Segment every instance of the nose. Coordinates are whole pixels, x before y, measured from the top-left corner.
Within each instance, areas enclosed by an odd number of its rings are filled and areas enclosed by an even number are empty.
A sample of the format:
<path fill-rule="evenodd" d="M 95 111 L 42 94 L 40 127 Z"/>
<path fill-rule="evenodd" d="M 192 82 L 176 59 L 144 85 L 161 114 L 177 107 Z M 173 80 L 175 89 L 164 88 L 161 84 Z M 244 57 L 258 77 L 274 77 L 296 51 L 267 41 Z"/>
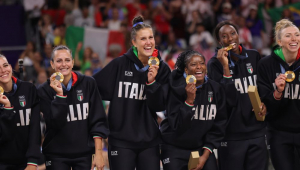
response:
<path fill-rule="evenodd" d="M 291 38 L 291 40 L 296 40 L 296 36 L 294 35 L 292 35 Z"/>

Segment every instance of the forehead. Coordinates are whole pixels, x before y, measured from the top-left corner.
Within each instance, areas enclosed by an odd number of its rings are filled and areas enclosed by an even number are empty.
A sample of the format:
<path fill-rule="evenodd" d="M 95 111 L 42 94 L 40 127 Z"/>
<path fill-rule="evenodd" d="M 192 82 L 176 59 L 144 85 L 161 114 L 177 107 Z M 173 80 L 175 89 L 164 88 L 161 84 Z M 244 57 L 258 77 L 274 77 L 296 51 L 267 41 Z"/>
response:
<path fill-rule="evenodd" d="M 189 60 L 188 62 L 199 62 L 204 61 L 203 57 L 202 57 L 198 55 L 193 55 Z"/>
<path fill-rule="evenodd" d="M 228 33 L 229 32 L 236 31 L 236 29 L 231 25 L 225 25 L 221 27 L 219 31 L 219 34 Z"/>
<path fill-rule="evenodd" d="M 59 50 L 55 51 L 54 55 L 54 59 L 59 58 L 72 58 L 70 52 L 67 50 Z"/>
<path fill-rule="evenodd" d="M 153 32 L 151 28 L 142 28 L 144 29 L 139 29 L 141 30 L 137 31 L 137 35 L 138 37 L 151 36 L 152 35 L 153 37 Z"/>
<path fill-rule="evenodd" d="M 1 64 L 8 63 L 7 59 L 4 57 L 0 57 L 0 62 Z"/>
<path fill-rule="evenodd" d="M 295 33 L 299 33 L 299 29 L 298 28 L 294 26 L 292 26 L 282 29 L 282 34 L 287 34 L 291 33 L 291 34 Z"/>

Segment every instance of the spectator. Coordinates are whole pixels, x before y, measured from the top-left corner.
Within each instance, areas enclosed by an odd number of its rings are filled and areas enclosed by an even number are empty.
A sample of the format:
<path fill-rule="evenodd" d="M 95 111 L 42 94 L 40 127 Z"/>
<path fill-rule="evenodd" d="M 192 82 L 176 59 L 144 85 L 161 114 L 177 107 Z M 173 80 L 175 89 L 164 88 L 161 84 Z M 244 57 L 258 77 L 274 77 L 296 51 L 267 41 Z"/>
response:
<path fill-rule="evenodd" d="M 46 14 L 44 14 L 39 22 L 39 30 L 40 32 L 42 45 L 45 41 L 47 45 L 51 43 L 52 45 L 54 37 L 53 34 L 53 26 L 52 21 L 50 15 Z"/>
<path fill-rule="evenodd" d="M 192 36 L 190 38 L 189 45 L 191 46 L 195 46 L 200 44 L 201 48 L 206 49 L 208 49 L 212 47 L 213 43 L 213 38 L 211 34 L 207 31 L 202 23 L 200 23 L 196 25 L 196 33 L 192 34 Z"/>
<path fill-rule="evenodd" d="M 91 66 L 91 56 L 93 52 L 92 48 L 88 47 L 87 46 L 84 50 L 83 58 L 82 61 L 79 57 L 79 52 L 82 48 L 82 42 L 79 42 L 76 49 L 75 54 L 74 66 L 75 66 L 79 67 L 82 73 L 84 73 L 87 68 L 88 70 Z"/>
<path fill-rule="evenodd" d="M 223 2 L 222 9 L 222 13 L 219 15 L 218 15 L 217 19 L 218 23 L 226 20 L 231 20 L 232 18 L 232 13 L 231 15 L 232 9 L 232 5 L 228 2 L 224 3 Z"/>
<path fill-rule="evenodd" d="M 106 66 L 109 62 L 118 57 L 119 57 L 120 52 L 122 51 L 122 47 L 118 44 L 111 44 L 109 47 L 109 54 L 106 58 L 105 63 L 104 61 L 104 66 Z"/>
<path fill-rule="evenodd" d="M 57 27 L 56 27 L 54 31 L 54 46 L 62 45 L 66 45 L 65 34 L 66 30 L 66 26 L 65 25 L 61 25 Z"/>
<path fill-rule="evenodd" d="M 107 26 L 108 30 L 113 31 L 120 31 L 121 26 L 121 22 L 122 22 L 119 18 L 119 12 L 118 8 L 114 7 L 112 9 L 112 19 L 108 19 L 107 22 Z"/>
<path fill-rule="evenodd" d="M 44 47 L 44 51 L 42 55 L 43 57 L 43 64 L 42 64 L 45 69 L 50 76 L 53 72 L 54 72 L 52 68 L 51 67 L 50 62 L 51 60 L 52 46 L 51 44 L 45 44 Z"/>
<path fill-rule="evenodd" d="M 239 27 L 238 31 L 239 33 L 239 42 L 244 45 L 244 47 L 248 48 L 248 49 L 252 48 L 252 36 L 250 31 L 246 25 L 246 20 L 243 16 L 239 17 L 239 22 L 237 23 Z"/>
<path fill-rule="evenodd" d="M 246 21 L 246 24 L 249 29 L 250 29 L 253 40 L 252 47 L 257 50 L 261 53 L 261 52 L 263 45 L 263 39 L 262 41 L 263 35 L 263 28 L 262 21 L 258 18 L 257 11 L 257 7 L 254 5 L 252 5 L 248 8 L 250 8 L 250 12 L 248 17 Z"/>
<path fill-rule="evenodd" d="M 92 71 L 92 75 L 101 70 L 102 68 L 102 64 L 99 56 L 96 52 L 92 52 L 94 53 L 91 55 L 91 66 L 90 70 Z"/>
<path fill-rule="evenodd" d="M 81 11 L 81 16 L 75 19 L 74 22 L 74 26 L 83 27 L 93 27 L 94 25 L 94 21 L 93 19 L 89 17 L 89 13 L 88 8 L 87 6 L 84 6 Z"/>
<path fill-rule="evenodd" d="M 38 87 L 45 82 L 46 82 L 48 77 L 46 71 L 42 71 L 38 73 L 37 80 L 35 84 L 36 87 Z"/>

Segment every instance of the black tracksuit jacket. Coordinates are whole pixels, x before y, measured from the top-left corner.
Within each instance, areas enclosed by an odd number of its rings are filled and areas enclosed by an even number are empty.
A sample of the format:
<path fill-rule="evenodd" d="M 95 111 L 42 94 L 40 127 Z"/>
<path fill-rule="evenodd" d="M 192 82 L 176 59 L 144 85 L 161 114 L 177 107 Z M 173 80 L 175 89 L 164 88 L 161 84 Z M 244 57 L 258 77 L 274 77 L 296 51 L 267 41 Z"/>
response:
<path fill-rule="evenodd" d="M 208 63 L 208 74 L 209 78 L 218 82 L 222 84 L 225 89 L 227 99 L 228 117 L 228 123 L 225 134 L 225 140 L 240 140 L 257 138 L 265 135 L 265 122 L 257 121 L 255 115 L 256 114 L 252 111 L 252 107 L 248 93 L 248 86 L 252 85 L 256 86 L 257 74 L 257 66 L 260 59 L 260 54 L 255 50 L 245 48 L 241 45 L 242 49 L 241 53 L 239 57 L 244 57 L 236 62 L 230 59 L 230 55 L 237 55 L 230 51 L 230 53 L 228 57 L 228 61 L 231 67 L 229 67 L 232 77 L 233 78 L 223 78 L 223 67 L 216 57 L 218 49 L 217 48 L 215 56 L 210 59 Z"/>
<path fill-rule="evenodd" d="M 268 127 L 276 130 L 289 132 L 300 133 L 300 98 L 299 94 L 300 76 L 300 67 L 300 60 L 297 60 L 290 66 L 272 51 L 271 55 L 265 57 L 259 62 L 258 69 L 258 83 L 259 91 L 262 102 L 264 102 L 267 107 L 268 112 L 266 118 L 267 123 L 268 121 Z M 295 72 L 295 79 L 291 82 L 286 82 L 285 89 L 284 89 L 282 98 L 280 100 L 276 100 L 273 95 L 275 88 L 276 90 L 275 80 L 279 74 L 283 73 L 280 66 L 281 64 L 285 71 L 293 71 Z M 279 46 L 275 46 L 274 49 L 278 47 Z M 296 68 L 298 68 L 296 71 L 294 71 Z"/>
<path fill-rule="evenodd" d="M 16 86 L 12 93 L 4 93 L 8 98 L 12 106 L 11 108 L 1 108 L 0 111 L 0 162 L 6 164 L 12 164 L 19 165 L 29 163 L 37 164 L 39 159 L 41 155 L 41 140 L 40 117 L 40 110 L 39 101 L 36 88 L 32 83 L 22 81 L 14 77 L 13 76 L 13 80 Z"/>
<path fill-rule="evenodd" d="M 143 68 L 143 65 L 131 48 L 123 55 L 113 60 L 105 67 L 100 71 L 94 75 L 96 81 L 103 100 L 108 100 L 110 103 L 108 117 L 110 133 L 109 139 L 109 143 L 114 146 L 128 148 L 146 148 L 158 145 L 161 141 L 159 128 L 156 119 L 156 111 L 160 111 L 165 110 L 165 101 L 166 95 L 164 90 L 164 85 L 167 85 L 168 77 L 170 70 L 168 66 L 162 61 L 160 61 L 159 69 L 157 74 L 155 83 L 151 85 L 145 85 L 148 79 L 147 76 L 148 70 L 144 71 L 138 71 L 136 67 Z M 161 59 L 159 54 L 157 58 Z"/>
<path fill-rule="evenodd" d="M 188 106 L 185 102 L 187 97 L 185 88 L 186 86 L 186 81 L 182 73 L 178 72 L 178 70 L 174 70 L 171 75 L 169 81 L 169 90 L 167 104 L 167 118 L 161 123 L 161 131 L 164 142 L 181 148 L 190 149 L 197 149 L 203 147 L 209 148 L 211 151 L 214 149 L 219 147 L 221 141 L 224 137 L 225 133 L 225 127 L 227 120 L 226 100 L 225 91 L 219 83 L 208 79 L 196 92 L 196 97 L 194 102 L 194 106 Z"/>
<path fill-rule="evenodd" d="M 43 145 L 43 153 L 48 156 L 58 157 L 79 157 L 95 153 L 93 136 L 99 136 L 105 139 L 109 133 L 106 116 L 102 103 L 102 100 L 97 88 L 95 80 L 91 77 L 83 75 L 79 73 L 72 72 L 72 77 L 73 83 L 70 91 L 63 90 L 64 95 L 68 97 L 64 98 L 56 96 L 56 93 L 52 87 L 50 87 L 50 82 L 49 80 L 37 88 L 40 99 L 41 110 L 45 118 L 46 126 L 45 139 Z"/>

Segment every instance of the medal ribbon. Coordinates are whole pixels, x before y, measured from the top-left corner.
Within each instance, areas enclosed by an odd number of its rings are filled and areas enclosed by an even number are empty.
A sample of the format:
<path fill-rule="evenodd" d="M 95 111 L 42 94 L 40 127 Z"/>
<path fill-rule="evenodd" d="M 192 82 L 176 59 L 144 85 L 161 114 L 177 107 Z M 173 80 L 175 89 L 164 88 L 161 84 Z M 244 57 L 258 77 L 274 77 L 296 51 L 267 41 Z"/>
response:
<path fill-rule="evenodd" d="M 63 83 L 61 83 L 62 87 L 67 91 L 71 91 L 70 90 L 72 86 L 72 82 L 73 84 L 72 76 L 68 83 L 66 88 Z"/>
<path fill-rule="evenodd" d="M 284 74 L 286 73 L 284 72 L 286 72 L 284 68 L 280 63 L 281 73 Z M 297 67 L 297 68 L 292 71 L 294 72 L 300 68 L 300 66 Z"/>

